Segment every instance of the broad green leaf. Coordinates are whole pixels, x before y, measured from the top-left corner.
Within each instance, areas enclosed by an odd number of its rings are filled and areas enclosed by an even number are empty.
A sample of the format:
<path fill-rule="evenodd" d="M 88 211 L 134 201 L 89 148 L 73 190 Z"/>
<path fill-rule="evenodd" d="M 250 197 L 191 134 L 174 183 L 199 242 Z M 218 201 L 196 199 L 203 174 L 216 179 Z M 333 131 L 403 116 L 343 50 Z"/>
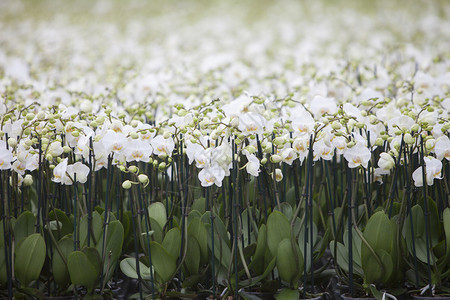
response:
<path fill-rule="evenodd" d="M 213 218 L 214 230 L 222 239 L 229 247 L 231 244 L 229 238 L 228 232 L 221 218 L 219 217 L 214 213 L 213 214 Z M 210 211 L 206 211 L 202 216 L 202 222 L 206 224 L 212 224 L 211 219 L 211 213 Z M 209 232 L 209 240 L 211 240 L 211 236 Z"/>
<path fill-rule="evenodd" d="M 179 228 L 171 228 L 166 234 L 162 243 L 162 245 L 173 258 L 176 259 L 179 257 L 181 248 L 181 233 Z"/>
<path fill-rule="evenodd" d="M 201 213 L 199 214 L 204 214 L 206 209 L 206 201 L 205 197 L 200 197 L 196 199 L 195 199 L 191 207 L 191 210 L 195 210 L 199 212 Z"/>
<path fill-rule="evenodd" d="M 345 247 L 342 243 L 338 242 L 337 241 L 336 257 L 335 258 L 337 263 L 339 267 L 345 271 L 347 274 L 349 271 L 349 255 L 347 247 Z M 353 259 L 353 273 L 358 275 L 363 278 L 363 271 L 360 265 L 358 265 Z M 334 252 L 335 242 L 334 240 L 330 242 L 330 250 L 334 258 Z"/>
<path fill-rule="evenodd" d="M 260 275 L 250 279 L 242 280 L 239 281 L 239 286 L 244 287 L 249 287 L 257 285 L 260 281 L 267 277 L 272 271 L 274 268 L 276 264 L 276 257 L 274 257 L 266 264 L 268 265 L 263 264 L 264 268 L 265 266 L 264 272 Z"/>
<path fill-rule="evenodd" d="M 390 256 L 394 246 L 396 233 L 396 224 L 382 211 L 378 211 L 372 215 L 367 224 L 364 231 L 363 236 L 374 252 L 376 253 L 376 257 L 372 252 L 366 244 L 367 243 L 362 242 L 361 247 L 361 264 L 364 274 L 364 280 L 367 284 L 384 282 L 391 276 L 393 268 L 393 258 Z M 380 255 L 384 255 L 381 258 Z"/>
<path fill-rule="evenodd" d="M 14 236 L 16 244 L 19 244 L 21 241 L 35 232 L 36 218 L 34 214 L 30 211 L 24 211 L 17 219 L 15 224 L 14 227 Z M 3 235 L 3 231 L 2 230 L 1 235 Z"/>
<path fill-rule="evenodd" d="M 70 235 L 64 237 L 58 242 L 58 246 L 61 252 L 61 254 L 56 249 L 53 250 L 52 268 L 55 281 L 62 289 L 70 284 L 70 276 L 68 271 L 67 264 L 68 257 L 73 250 L 73 237 Z M 63 257 L 61 255 L 62 253 Z"/>
<path fill-rule="evenodd" d="M 176 261 L 159 243 L 155 242 L 151 242 L 150 245 L 151 250 L 152 262 L 154 270 L 159 277 L 163 283 L 167 283 L 172 277 L 172 276 L 176 270 Z"/>
<path fill-rule="evenodd" d="M 89 235 L 90 241 L 90 246 L 95 247 L 100 239 L 103 232 L 103 223 L 102 219 L 100 215 L 97 211 L 93 211 L 92 214 L 91 227 L 91 231 Z M 80 225 L 79 237 L 80 243 L 80 249 L 88 245 L 88 224 L 89 220 L 88 218 L 88 214 L 86 214 L 81 218 Z"/>
<path fill-rule="evenodd" d="M 361 267 L 361 247 L 362 241 L 360 237 L 354 228 L 352 228 L 352 246 L 353 262 L 360 267 Z M 347 229 L 344 233 L 343 238 L 344 244 L 347 249 L 349 249 L 348 242 L 348 231 Z"/>
<path fill-rule="evenodd" d="M 254 230 L 252 230 L 251 220 L 249 220 L 248 211 L 248 209 L 245 209 L 241 214 L 242 233 L 242 237 L 244 241 L 245 246 L 246 245 L 250 244 L 250 240 L 252 243 L 256 241 L 257 238 Z M 250 236 L 249 233 L 249 229 L 250 231 Z M 254 226 L 256 227 L 256 223 Z"/>
<path fill-rule="evenodd" d="M 446 244 L 446 257 L 445 261 L 448 261 L 450 258 L 450 208 L 447 207 L 443 212 L 443 225 L 445 234 Z"/>
<path fill-rule="evenodd" d="M 196 238 L 197 241 L 200 248 L 201 259 L 201 263 L 202 265 L 207 263 L 209 255 L 208 250 L 208 233 L 206 229 L 205 225 L 201 220 L 200 218 L 196 218 L 192 220 L 191 221 L 188 226 L 188 235 L 191 235 Z"/>
<path fill-rule="evenodd" d="M 279 244 L 277 248 L 277 256 L 276 264 L 280 278 L 286 282 L 292 287 L 297 288 L 298 283 L 297 282 L 303 271 L 304 262 L 302 253 L 296 242 L 292 243 L 290 239 L 287 238 L 282 240 Z M 297 258 L 298 263 L 299 264 L 295 263 Z M 293 246 L 296 248 L 294 252 Z"/>
<path fill-rule="evenodd" d="M 281 211 L 288 219 L 290 221 L 292 220 L 293 214 L 293 210 L 291 204 L 290 204 L 287 202 L 282 202 L 281 204 L 280 202 Z"/>
<path fill-rule="evenodd" d="M 290 224 L 286 216 L 281 213 L 282 212 L 277 211 L 273 211 L 268 217 L 267 226 L 267 241 L 268 247 L 272 255 L 272 256 L 276 256 L 278 247 L 281 241 L 287 238 L 290 239 Z"/>
<path fill-rule="evenodd" d="M 50 221 L 57 221 L 61 223 L 61 226 L 53 231 L 53 235 L 54 234 L 56 239 L 58 240 L 67 235 L 68 234 L 73 233 L 73 225 L 72 223 L 66 214 L 62 211 L 58 209 L 53 209 L 55 210 L 50 211 L 48 216 Z"/>
<path fill-rule="evenodd" d="M 262 224 L 258 232 L 258 236 L 255 253 L 254 254 L 252 258 L 252 260 L 248 267 L 252 268 L 258 275 L 264 271 L 264 263 L 263 265 L 265 252 L 267 249 L 267 232 L 266 225 Z"/>
<path fill-rule="evenodd" d="M 152 236 L 156 242 L 161 243 L 162 243 L 163 239 L 163 230 L 158 221 L 153 218 L 149 218 L 150 223 L 150 227 L 153 232 L 153 234 Z M 145 220 L 143 220 L 142 224 L 143 224 L 142 228 L 145 228 Z M 144 249 L 148 248 L 145 245 Z"/>
<path fill-rule="evenodd" d="M 118 219 L 109 223 L 105 228 L 104 234 L 102 234 L 96 248 L 102 259 L 103 263 L 103 272 L 107 280 L 113 274 L 113 270 L 116 266 L 118 260 L 122 252 L 122 248 L 124 237 L 124 230 L 122 225 Z M 105 235 L 105 243 L 103 241 Z"/>
<path fill-rule="evenodd" d="M 369 284 L 385 283 L 390 277 L 393 271 L 394 265 L 391 257 L 384 249 L 376 250 L 376 253 L 382 263 L 381 267 L 372 255 L 371 255 L 368 260 L 364 262 L 365 269 L 364 278 L 364 283 Z"/>
<path fill-rule="evenodd" d="M 38 232 L 27 237 L 20 245 L 15 252 L 15 262 L 14 267 L 16 279 L 18 279 L 24 287 L 28 286 L 31 282 L 38 279 L 43 266 L 45 261 L 46 253 L 46 247 L 44 239 Z"/>
<path fill-rule="evenodd" d="M 428 198 L 428 207 L 429 217 L 428 215 L 429 222 L 429 226 L 431 247 L 435 246 L 439 241 L 439 239 L 441 235 L 440 224 L 438 210 L 436 203 L 430 198 Z M 423 208 L 424 208 L 423 198 L 420 202 L 421 203 Z"/>
<path fill-rule="evenodd" d="M 71 280 L 73 284 L 85 286 L 89 292 L 92 291 L 96 283 L 100 276 L 101 264 L 101 259 L 99 254 L 97 250 L 93 247 L 88 247 L 90 248 L 85 248 L 81 251 L 74 251 L 69 255 L 68 260 L 68 268 Z"/>
<path fill-rule="evenodd" d="M 190 276 L 200 273 L 199 272 L 201 258 L 200 249 L 199 243 L 198 243 L 196 238 L 191 235 L 188 237 L 188 241 L 186 257 L 184 262 L 187 270 Z"/>
<path fill-rule="evenodd" d="M 123 273 L 129 278 L 138 279 L 138 276 L 136 264 L 136 259 L 134 258 L 128 258 L 130 257 L 123 259 L 120 263 L 120 268 Z M 151 277 L 150 268 L 141 262 L 139 262 L 139 271 L 142 279 L 147 280 L 151 280 Z"/>
<path fill-rule="evenodd" d="M 208 239 L 207 239 L 209 251 L 214 254 L 215 257 L 221 265 L 228 269 L 230 265 L 231 261 L 231 250 L 228 244 L 228 239 L 224 240 L 218 232 L 218 227 L 214 226 L 214 250 L 213 247 L 213 242 L 211 236 L 211 224 L 205 224 L 206 229 L 208 233 Z M 213 223 L 216 224 L 216 222 Z"/>
<path fill-rule="evenodd" d="M 149 205 L 148 210 L 149 217 L 154 219 L 158 223 L 161 228 L 165 228 L 164 227 L 167 221 L 167 218 L 166 209 L 163 203 L 159 202 L 156 202 Z"/>
<path fill-rule="evenodd" d="M 395 232 L 395 226 L 388 217 L 383 211 L 379 211 L 371 216 L 365 228 L 363 235 L 366 240 L 369 244 L 374 250 L 382 249 L 390 253 L 394 242 Z M 362 244 L 362 256 L 364 256 L 363 252 L 366 247 L 364 242 Z"/>

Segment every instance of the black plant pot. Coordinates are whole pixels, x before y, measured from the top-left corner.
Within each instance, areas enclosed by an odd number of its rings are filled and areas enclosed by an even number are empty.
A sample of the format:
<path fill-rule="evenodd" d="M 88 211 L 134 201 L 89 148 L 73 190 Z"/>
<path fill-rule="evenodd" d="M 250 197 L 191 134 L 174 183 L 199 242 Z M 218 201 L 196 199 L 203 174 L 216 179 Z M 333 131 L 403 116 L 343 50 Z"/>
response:
<path fill-rule="evenodd" d="M 434 296 L 428 296 L 412 295 L 412 298 L 415 300 L 450 300 L 450 296 L 438 296 L 440 295 Z"/>
<path fill-rule="evenodd" d="M 372 297 L 352 297 L 347 294 L 343 294 L 342 296 L 341 294 L 341 298 L 344 300 L 376 300 L 376 298 Z"/>

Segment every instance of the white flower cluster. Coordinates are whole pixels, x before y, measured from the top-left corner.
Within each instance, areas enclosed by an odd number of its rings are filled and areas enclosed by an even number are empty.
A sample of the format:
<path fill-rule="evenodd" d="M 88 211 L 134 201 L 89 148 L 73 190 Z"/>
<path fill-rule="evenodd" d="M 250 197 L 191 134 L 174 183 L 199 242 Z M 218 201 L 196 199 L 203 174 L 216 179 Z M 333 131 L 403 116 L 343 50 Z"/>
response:
<path fill-rule="evenodd" d="M 429 185 L 442 177 L 442 161 L 450 160 L 449 120 L 450 104 L 450 33 L 450 18 L 439 16 L 438 11 L 448 12 L 448 6 L 439 2 L 425 5 L 409 6 L 401 11 L 379 8 L 391 5 L 388 0 L 368 12 L 353 4 L 339 12 L 332 4 L 316 2 L 307 8 L 294 1 L 283 1 L 276 5 L 251 6 L 252 1 L 237 8 L 223 3 L 206 5 L 191 3 L 192 8 L 184 13 L 165 4 L 153 11 L 138 1 L 131 1 L 126 10 L 133 12 L 135 21 L 124 24 L 119 21 L 124 7 L 105 1 L 87 5 L 85 16 L 51 14 L 55 9 L 70 11 L 70 7 L 52 7 L 54 2 L 42 2 L 39 8 L 22 1 L 6 1 L 1 7 L 0 66 L 0 170 L 14 170 L 20 181 L 31 185 L 31 173 L 46 162 L 53 171 L 52 180 L 60 184 L 85 183 L 90 172 L 107 167 L 109 156 L 114 166 L 145 162 L 164 169 L 170 166 L 174 154 L 184 153 L 199 170 L 198 177 L 202 186 L 221 185 L 232 169 L 234 161 L 241 161 L 249 175 L 259 176 L 261 164 L 274 163 L 274 179 L 283 180 L 280 164 L 304 163 L 311 146 L 314 160 L 345 160 L 349 168 L 361 167 L 379 181 L 399 163 L 410 163 L 410 154 L 421 152 L 426 167 L 419 166 L 412 175 L 416 186 L 422 186 L 424 177 Z M 52 15 L 29 15 L 30 10 Z M 244 17 L 240 11 L 255 12 Z"/>

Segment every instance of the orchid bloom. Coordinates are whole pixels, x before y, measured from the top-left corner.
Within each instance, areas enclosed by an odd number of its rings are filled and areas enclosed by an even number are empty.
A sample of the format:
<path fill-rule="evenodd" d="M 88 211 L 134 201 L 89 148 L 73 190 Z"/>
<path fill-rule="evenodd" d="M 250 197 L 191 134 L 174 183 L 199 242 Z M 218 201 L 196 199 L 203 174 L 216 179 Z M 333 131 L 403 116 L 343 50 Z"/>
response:
<path fill-rule="evenodd" d="M 222 182 L 225 176 L 225 171 L 219 166 L 215 164 L 211 166 L 209 166 L 204 168 L 199 172 L 198 177 L 203 187 L 207 187 L 216 184 L 216 186 L 220 187 L 222 186 Z"/>
<path fill-rule="evenodd" d="M 442 162 L 439 160 L 433 157 L 424 157 L 426 176 L 427 185 L 433 185 L 434 181 L 434 179 L 442 179 L 441 175 L 442 167 Z M 419 187 L 423 186 L 423 168 L 424 167 L 420 166 L 413 172 L 412 176 L 415 186 Z"/>
<path fill-rule="evenodd" d="M 385 152 L 384 152 L 380 154 L 380 158 L 378 161 L 378 166 L 382 169 L 387 170 L 387 171 L 392 169 L 394 167 L 395 163 L 395 162 L 392 156 Z"/>
<path fill-rule="evenodd" d="M 351 148 L 349 148 L 345 151 L 344 156 L 348 163 L 348 167 L 351 168 L 355 168 L 359 166 L 366 168 L 371 157 L 371 153 L 369 149 L 361 143 L 357 143 L 356 145 Z"/>
<path fill-rule="evenodd" d="M 6 148 L 6 142 L 2 141 L 0 141 L 0 170 L 6 170 L 11 168 L 11 162 L 12 162 L 14 158 L 12 153 L 11 150 Z"/>

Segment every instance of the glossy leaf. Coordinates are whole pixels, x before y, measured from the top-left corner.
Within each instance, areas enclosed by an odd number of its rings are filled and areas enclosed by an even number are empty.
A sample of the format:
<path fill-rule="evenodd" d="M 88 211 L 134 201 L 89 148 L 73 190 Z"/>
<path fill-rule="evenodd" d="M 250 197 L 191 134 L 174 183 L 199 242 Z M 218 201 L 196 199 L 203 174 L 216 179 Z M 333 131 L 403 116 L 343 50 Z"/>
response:
<path fill-rule="evenodd" d="M 101 259 L 99 254 L 97 250 L 92 247 L 88 247 L 90 248 L 85 248 L 81 251 L 75 251 L 70 254 L 68 258 L 68 268 L 71 280 L 73 284 L 85 286 L 89 290 L 87 291 L 92 291 L 96 283 L 100 276 L 101 264 Z"/>
<path fill-rule="evenodd" d="M 123 273 L 129 278 L 138 279 L 138 276 L 136 264 L 136 260 L 137 259 L 128 257 L 128 258 L 123 259 L 120 263 L 120 268 Z M 150 280 L 151 278 L 150 268 L 141 262 L 139 262 L 139 271 L 142 279 L 146 280 Z"/>
<path fill-rule="evenodd" d="M 91 227 L 91 231 L 89 235 L 90 241 L 90 246 L 95 247 L 100 239 L 102 235 L 103 231 L 103 223 L 102 219 L 100 215 L 97 211 L 93 211 L 92 214 Z M 87 213 L 81 218 L 79 231 L 80 247 L 82 248 L 88 246 L 88 222 L 89 222 Z"/>
<path fill-rule="evenodd" d="M 199 273 L 200 264 L 201 260 L 200 248 L 199 244 L 196 239 L 196 238 L 190 235 L 188 239 L 187 251 L 186 255 L 185 264 L 187 270 L 190 275 L 194 275 Z"/>
<path fill-rule="evenodd" d="M 167 283 L 172 277 L 176 269 L 176 262 L 174 258 L 162 247 L 162 245 L 156 242 L 151 242 L 150 244 L 152 259 L 154 270 L 159 277 L 163 283 Z"/>
<path fill-rule="evenodd" d="M 164 227 L 167 221 L 166 209 L 163 203 L 159 202 L 156 202 L 149 205 L 148 210 L 149 217 L 155 220 L 161 228 L 165 228 Z"/>
<path fill-rule="evenodd" d="M 22 285 L 26 287 L 33 281 L 38 279 L 43 266 L 45 261 L 46 253 L 46 247 L 44 239 L 38 232 L 27 237 L 20 245 L 16 250 L 15 255 L 15 262 L 14 267 L 16 279 L 20 281 Z"/>
<path fill-rule="evenodd" d="M 70 277 L 69 272 L 67 267 L 67 263 L 68 257 L 73 250 L 73 237 L 70 235 L 63 238 L 58 242 L 58 246 L 61 252 L 62 253 L 54 249 L 53 253 L 52 266 L 53 273 L 55 281 L 60 287 L 65 287 L 70 284 Z"/>
<path fill-rule="evenodd" d="M 196 218 L 192 220 L 191 221 L 188 226 L 188 235 L 192 235 L 197 240 L 201 256 L 200 255 L 201 260 L 201 264 L 204 264 L 208 262 L 209 253 L 208 252 L 208 233 L 206 229 L 205 225 L 201 220 L 200 218 Z"/>
<path fill-rule="evenodd" d="M 282 212 L 277 211 L 273 211 L 268 217 L 267 226 L 267 241 L 268 247 L 272 255 L 276 257 L 278 246 L 281 241 L 287 238 L 290 239 L 290 224 L 286 216 L 281 213 Z"/>
<path fill-rule="evenodd" d="M 166 249 L 169 254 L 175 259 L 179 258 L 181 247 L 181 238 L 182 240 L 180 229 L 178 228 L 171 228 L 166 234 L 162 243 L 163 248 Z"/>
<path fill-rule="evenodd" d="M 61 226 L 55 230 L 54 231 L 55 238 L 58 240 L 67 235 L 68 234 L 73 233 L 73 225 L 72 223 L 66 214 L 62 211 L 58 209 L 53 209 L 53 210 L 49 212 L 49 216 L 48 216 L 50 221 L 56 221 L 60 222 Z"/>
<path fill-rule="evenodd" d="M 300 249 L 296 242 L 292 243 L 291 240 L 286 238 L 281 241 L 277 248 L 276 264 L 280 278 L 286 282 L 291 286 L 297 288 L 297 281 L 303 272 L 303 268 L 304 264 L 303 256 Z M 293 244 L 295 248 L 295 252 L 294 253 Z M 298 263 L 299 264 L 295 263 L 297 258 Z"/>
<path fill-rule="evenodd" d="M 17 219 L 15 224 L 14 227 L 14 234 L 15 242 L 18 244 L 26 238 L 35 232 L 36 218 L 34 214 L 30 211 L 24 211 Z M 3 236 L 3 231 L 1 233 Z"/>

